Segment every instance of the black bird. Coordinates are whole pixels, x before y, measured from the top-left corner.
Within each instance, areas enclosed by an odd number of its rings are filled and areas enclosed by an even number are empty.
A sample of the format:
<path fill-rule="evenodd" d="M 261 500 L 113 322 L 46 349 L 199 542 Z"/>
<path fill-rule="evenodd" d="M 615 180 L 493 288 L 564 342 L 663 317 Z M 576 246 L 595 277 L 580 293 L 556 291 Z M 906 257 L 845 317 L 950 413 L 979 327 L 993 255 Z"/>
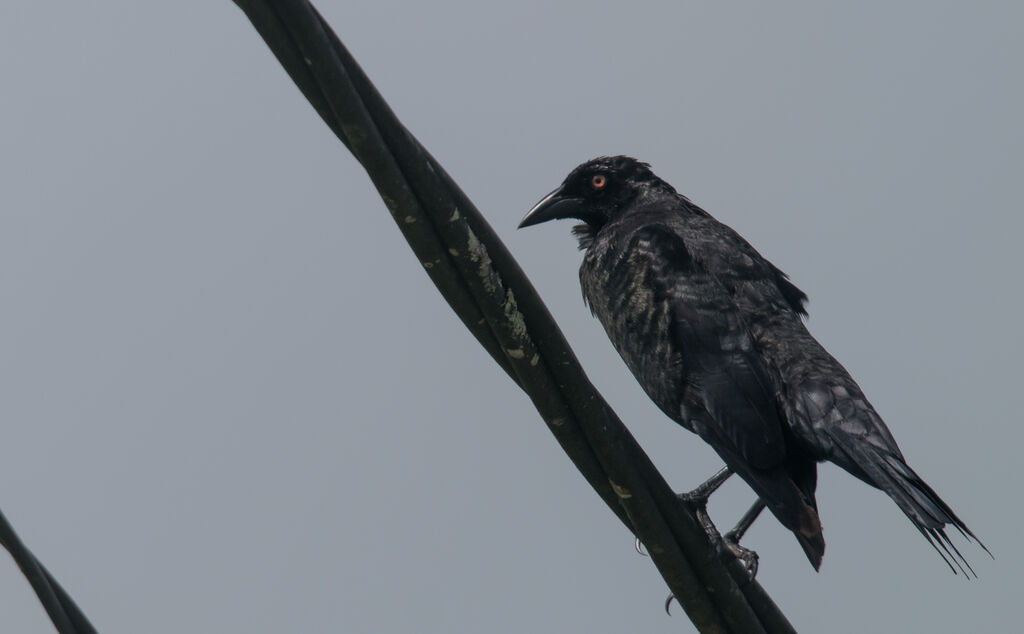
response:
<path fill-rule="evenodd" d="M 732 472 L 739 474 L 759 496 L 759 501 L 732 535 L 737 540 L 764 505 L 795 535 L 814 568 L 819 569 L 825 546 L 815 500 L 817 462 L 832 461 L 864 482 L 887 493 L 954 571 L 973 570 L 947 536 L 946 524 L 984 547 L 944 501 L 908 466 L 891 433 L 844 367 L 811 336 L 804 324 L 806 295 L 734 230 L 716 220 L 652 172 L 648 164 L 623 156 L 597 158 L 575 168 L 560 187 L 541 200 L 524 218 L 519 228 L 568 217 L 583 221 L 572 230 L 585 254 L 579 273 L 584 299 L 647 394 L 668 416 L 709 443 L 728 467 L 688 498 L 703 500 Z"/>

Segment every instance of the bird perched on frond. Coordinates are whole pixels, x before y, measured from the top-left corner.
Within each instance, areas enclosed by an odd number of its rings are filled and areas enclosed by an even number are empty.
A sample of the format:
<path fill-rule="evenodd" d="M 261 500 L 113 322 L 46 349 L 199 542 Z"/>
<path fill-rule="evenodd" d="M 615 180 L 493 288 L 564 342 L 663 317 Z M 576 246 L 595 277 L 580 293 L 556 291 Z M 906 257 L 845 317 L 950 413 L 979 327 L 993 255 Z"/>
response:
<path fill-rule="evenodd" d="M 946 534 L 947 524 L 985 548 L 953 511 L 907 464 L 891 433 L 844 367 L 811 336 L 804 324 L 806 295 L 734 230 L 721 223 L 655 175 L 648 165 L 626 156 L 596 158 L 581 165 L 524 217 L 520 228 L 566 217 L 583 221 L 573 229 L 585 254 L 580 270 L 583 297 L 640 384 L 664 413 L 713 447 L 727 467 L 685 499 L 702 507 L 708 495 L 732 473 L 738 473 L 760 498 L 738 527 L 728 535 L 739 555 L 738 539 L 765 505 L 796 537 L 814 568 L 820 568 L 825 546 L 815 498 L 817 462 L 829 461 L 889 495 L 953 570 L 973 571 Z"/>

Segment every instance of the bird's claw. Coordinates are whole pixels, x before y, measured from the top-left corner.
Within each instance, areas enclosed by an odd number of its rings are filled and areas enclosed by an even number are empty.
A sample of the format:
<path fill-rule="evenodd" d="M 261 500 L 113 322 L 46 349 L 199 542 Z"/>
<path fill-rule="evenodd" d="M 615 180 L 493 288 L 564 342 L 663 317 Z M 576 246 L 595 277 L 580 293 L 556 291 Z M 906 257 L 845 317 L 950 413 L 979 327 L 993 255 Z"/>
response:
<path fill-rule="evenodd" d="M 670 594 L 667 598 L 664 605 L 666 613 L 671 617 L 670 607 L 672 602 L 675 598 L 674 594 Z"/>
<path fill-rule="evenodd" d="M 636 537 L 634 546 L 636 551 L 642 556 L 649 556 L 644 550 L 643 545 L 639 537 Z"/>
<path fill-rule="evenodd" d="M 734 535 L 730 532 L 722 538 L 722 543 L 727 551 L 742 563 L 748 575 L 749 580 L 753 580 L 756 576 L 758 569 L 759 561 L 759 557 L 755 551 L 744 547 L 739 544 Z"/>

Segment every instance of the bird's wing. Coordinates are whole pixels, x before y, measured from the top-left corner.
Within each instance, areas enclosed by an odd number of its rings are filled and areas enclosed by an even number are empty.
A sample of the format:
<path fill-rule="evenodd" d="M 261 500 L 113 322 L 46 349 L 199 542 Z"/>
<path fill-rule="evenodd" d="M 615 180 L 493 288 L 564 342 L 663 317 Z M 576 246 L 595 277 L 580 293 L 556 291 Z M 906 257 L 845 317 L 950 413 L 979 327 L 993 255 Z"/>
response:
<path fill-rule="evenodd" d="M 774 276 L 774 282 L 791 309 L 798 314 L 805 317 L 808 315 L 806 305 L 808 298 L 806 294 L 794 284 L 790 281 L 789 276 L 773 265 L 769 263 Z"/>
<path fill-rule="evenodd" d="M 626 252 L 635 266 L 646 267 L 656 302 L 666 305 L 670 322 L 669 334 L 681 351 L 684 374 L 684 406 L 702 408 L 709 416 L 701 416 L 703 423 L 713 425 L 712 435 L 730 442 L 752 467 L 763 469 L 778 465 L 786 458 L 786 448 L 777 401 L 775 383 L 756 349 L 742 310 L 738 307 L 730 290 L 691 256 L 682 238 L 669 228 L 657 224 L 636 231 Z"/>

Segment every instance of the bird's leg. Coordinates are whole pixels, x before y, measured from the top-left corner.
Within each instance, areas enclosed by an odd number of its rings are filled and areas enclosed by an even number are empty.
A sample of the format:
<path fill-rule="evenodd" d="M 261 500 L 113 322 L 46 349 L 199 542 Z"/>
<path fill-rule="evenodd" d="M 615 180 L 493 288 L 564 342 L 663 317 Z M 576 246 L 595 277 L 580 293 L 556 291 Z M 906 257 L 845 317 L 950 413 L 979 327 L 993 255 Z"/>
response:
<path fill-rule="evenodd" d="M 679 499 L 693 510 L 709 538 L 713 542 L 717 542 L 721 537 L 706 510 L 707 499 L 733 474 L 729 467 L 724 467 L 710 478 L 688 493 L 677 494 Z M 640 538 L 636 536 L 634 546 L 638 553 L 645 556 Z"/>
<path fill-rule="evenodd" d="M 679 498 L 693 510 L 709 538 L 714 542 L 721 538 L 709 515 L 706 506 L 709 498 L 733 473 L 729 467 L 724 467 L 706 481 L 688 493 L 677 494 Z"/>
<path fill-rule="evenodd" d="M 706 481 L 688 493 L 679 494 L 679 497 L 685 501 L 693 503 L 706 502 L 710 495 L 714 493 L 733 473 L 730 468 L 726 466 L 712 476 Z"/>
<path fill-rule="evenodd" d="M 764 500 L 759 498 L 744 515 L 739 521 L 735 527 L 726 534 L 725 538 L 738 543 L 759 516 L 762 511 L 766 508 L 766 504 Z"/>
<path fill-rule="evenodd" d="M 751 579 L 755 578 L 758 568 L 758 554 L 752 550 L 739 545 L 740 540 L 764 509 L 766 505 L 765 501 L 759 498 L 744 515 L 733 529 L 726 533 L 723 539 L 726 548 L 738 559 L 743 563 L 749 574 Z"/>
<path fill-rule="evenodd" d="M 708 515 L 706 507 L 707 501 L 712 494 L 733 474 L 729 467 L 724 467 L 710 478 L 688 493 L 677 494 L 678 498 L 694 512 L 708 537 L 714 544 L 721 540 L 721 536 Z M 644 555 L 639 537 L 635 541 L 635 547 L 638 553 Z"/>
<path fill-rule="evenodd" d="M 764 507 L 764 502 L 760 500 L 741 518 L 740 523 L 723 538 L 711 520 L 706 507 L 709 497 L 734 473 L 727 465 L 689 493 L 676 494 L 679 499 L 693 510 L 711 542 L 719 547 L 723 544 L 728 551 L 743 562 L 752 580 L 756 574 L 758 557 L 754 551 L 740 547 L 738 541 L 753 522 Z M 671 615 L 670 608 L 675 596 L 671 593 L 666 600 L 664 605 L 666 613 Z M 639 539 L 637 539 L 637 547 L 639 552 Z"/>

